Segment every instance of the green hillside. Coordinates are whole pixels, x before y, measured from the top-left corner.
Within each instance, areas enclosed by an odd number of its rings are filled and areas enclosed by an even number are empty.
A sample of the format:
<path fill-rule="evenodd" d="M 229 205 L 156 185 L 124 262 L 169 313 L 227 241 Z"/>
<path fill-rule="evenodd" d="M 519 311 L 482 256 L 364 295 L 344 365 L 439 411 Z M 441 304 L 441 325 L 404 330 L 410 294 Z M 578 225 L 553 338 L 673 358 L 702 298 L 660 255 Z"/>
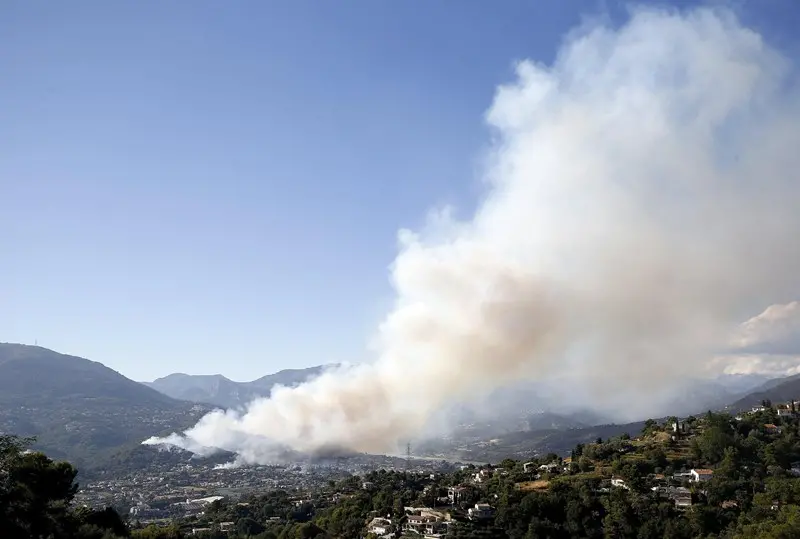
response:
<path fill-rule="evenodd" d="M 103 458 L 156 434 L 189 426 L 210 408 L 175 400 L 131 380 L 99 363 L 78 357 L 60 354 L 45 348 L 15 344 L 0 344 L 0 431 L 26 436 L 37 436 L 36 446 L 55 458 L 69 459 L 85 470 L 99 465 Z"/>

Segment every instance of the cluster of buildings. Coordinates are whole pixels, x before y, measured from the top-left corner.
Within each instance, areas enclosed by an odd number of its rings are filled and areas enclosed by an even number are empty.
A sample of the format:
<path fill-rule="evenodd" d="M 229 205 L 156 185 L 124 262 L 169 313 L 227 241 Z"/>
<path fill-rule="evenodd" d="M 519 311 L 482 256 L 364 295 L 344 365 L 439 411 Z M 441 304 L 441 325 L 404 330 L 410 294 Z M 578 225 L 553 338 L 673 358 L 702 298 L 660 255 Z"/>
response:
<path fill-rule="evenodd" d="M 383 539 L 394 538 L 401 534 L 407 535 L 414 534 L 426 539 L 440 539 L 446 536 L 451 525 L 455 522 L 452 511 L 448 509 L 435 509 L 427 507 L 404 507 L 405 515 L 400 519 L 396 519 L 376 517 L 371 520 L 367 526 L 367 532 Z M 492 506 L 486 503 L 475 503 L 466 510 L 467 518 L 474 521 L 486 521 L 494 518 L 495 510 Z"/>
<path fill-rule="evenodd" d="M 341 458 L 317 459 L 296 463 L 265 466 L 232 467 L 215 465 L 203 459 L 191 458 L 179 463 L 155 465 L 118 476 L 107 476 L 82 484 L 75 502 L 92 507 L 112 506 L 129 515 L 131 519 L 142 523 L 163 521 L 193 516 L 202 515 L 210 504 L 222 498 L 236 500 L 251 494 L 279 490 L 287 492 L 300 503 L 311 498 L 311 493 L 319 492 L 332 481 L 336 481 L 378 469 L 403 470 L 413 467 L 414 471 L 428 475 L 455 469 L 453 465 L 439 460 L 416 459 L 411 462 L 398 457 L 374 455 L 357 455 Z"/>
<path fill-rule="evenodd" d="M 308 493 L 319 491 L 331 481 L 335 481 L 377 469 L 404 469 L 409 463 L 397 457 L 360 455 L 349 457 L 270 466 L 222 467 L 196 459 L 172 465 L 156 466 L 113 477 L 108 476 L 82 484 L 75 502 L 92 507 L 112 506 L 141 522 L 153 522 L 202 514 L 209 504 L 221 498 L 237 499 L 250 494 L 276 490 L 282 490 L 296 495 L 298 499 L 309 498 Z M 415 460 L 412 466 L 421 473 L 452 470 L 452 465 L 438 461 Z"/>
<path fill-rule="evenodd" d="M 662 497 L 673 501 L 676 507 L 680 509 L 687 508 L 692 506 L 692 498 L 691 491 L 688 487 L 682 486 L 687 480 L 691 483 L 703 483 L 713 478 L 713 470 L 697 468 L 686 472 L 680 472 L 668 477 L 662 474 L 653 474 L 648 478 L 650 483 L 655 484 L 649 489 Z M 610 481 L 611 487 L 629 489 L 628 485 L 624 479 L 615 475 Z"/>
<path fill-rule="evenodd" d="M 289 491 L 310 490 L 324 486 L 329 480 L 347 477 L 347 473 L 340 470 L 310 466 L 264 466 L 240 468 L 219 468 L 212 465 L 200 464 L 184 464 L 169 470 L 146 470 L 136 471 L 121 477 L 106 478 L 83 485 L 76 498 L 76 502 L 93 507 L 113 506 L 127 513 L 135 520 L 145 522 L 177 518 L 202 514 L 208 505 L 223 498 L 237 498 L 250 493 L 280 489 Z"/>
<path fill-rule="evenodd" d="M 384 539 L 400 537 L 417 536 L 427 539 L 440 539 L 446 536 L 453 523 L 459 520 L 469 520 L 475 522 L 489 522 L 495 517 L 495 507 L 483 501 L 486 495 L 485 485 L 490 479 L 497 476 L 508 476 L 508 471 L 501 468 L 494 468 L 488 465 L 479 468 L 464 465 L 460 466 L 462 472 L 469 472 L 464 482 L 443 488 L 435 481 L 441 476 L 435 472 L 426 477 L 431 482 L 422 490 L 430 495 L 429 499 L 435 507 L 405 507 L 403 515 L 399 518 L 376 516 L 366 525 L 366 532 Z M 364 482 L 361 487 L 368 490 L 374 487 L 370 482 Z M 426 472 L 417 472 L 422 476 Z"/>

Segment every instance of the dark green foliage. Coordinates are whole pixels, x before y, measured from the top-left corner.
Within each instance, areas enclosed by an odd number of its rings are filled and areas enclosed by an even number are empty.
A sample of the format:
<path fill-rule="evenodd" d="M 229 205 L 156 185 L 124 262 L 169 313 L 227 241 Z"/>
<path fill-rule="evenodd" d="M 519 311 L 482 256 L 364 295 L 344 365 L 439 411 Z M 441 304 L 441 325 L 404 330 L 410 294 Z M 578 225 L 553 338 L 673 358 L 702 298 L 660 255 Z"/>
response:
<path fill-rule="evenodd" d="M 8 436 L 0 436 L 0 527 L 3 539 L 108 539 L 129 536 L 127 527 L 118 514 L 111 508 L 98 511 L 81 508 L 74 511 L 71 507 L 71 502 L 78 489 L 75 479 L 78 471 L 67 462 L 54 462 L 43 454 L 25 450 L 34 440 Z"/>
<path fill-rule="evenodd" d="M 174 525 L 166 527 L 159 527 L 154 525 L 150 525 L 142 529 L 132 531 L 131 536 L 134 539 L 183 539 L 184 537 L 178 526 Z"/>

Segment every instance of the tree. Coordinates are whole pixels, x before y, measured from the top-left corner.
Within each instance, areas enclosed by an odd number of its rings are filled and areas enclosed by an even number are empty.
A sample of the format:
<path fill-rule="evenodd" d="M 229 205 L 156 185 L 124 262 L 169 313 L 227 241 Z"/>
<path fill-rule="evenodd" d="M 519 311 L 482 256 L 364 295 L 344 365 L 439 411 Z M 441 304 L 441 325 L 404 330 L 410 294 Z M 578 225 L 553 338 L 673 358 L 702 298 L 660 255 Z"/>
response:
<path fill-rule="evenodd" d="M 780 508 L 774 518 L 764 520 L 760 522 L 741 525 L 738 527 L 734 539 L 786 539 L 794 537 L 800 537 L 800 508 L 796 505 L 790 505 Z"/>
<path fill-rule="evenodd" d="M 508 458 L 506 459 L 505 459 L 500 463 L 500 467 L 507 470 L 513 470 L 515 467 L 517 463 L 515 460 Z"/>
<path fill-rule="evenodd" d="M 41 453 L 26 451 L 27 445 L 33 440 L 26 440 L 11 436 L 1 436 L 0 441 L 0 468 L 4 471 L 2 481 L 0 505 L 0 527 L 4 532 L 4 537 L 15 537 L 38 538 L 66 536 L 70 531 L 68 507 L 77 491 L 77 485 L 74 480 L 78 472 L 70 464 L 63 462 L 54 462 Z"/>
<path fill-rule="evenodd" d="M 0 437 L 0 527 L 3 539 L 57 539 L 78 537 L 82 539 L 118 537 L 129 536 L 127 528 L 117 512 L 109 508 L 99 511 L 83 510 L 71 511 L 70 505 L 78 489 L 75 479 L 78 471 L 68 462 L 55 462 L 42 453 L 26 450 L 34 440 L 5 435 Z"/>
<path fill-rule="evenodd" d="M 725 449 L 733 445 L 734 440 L 731 427 L 714 418 L 706 428 L 703 433 L 694 440 L 692 448 L 697 458 L 705 461 L 710 464 L 715 464 L 720 462 L 724 455 Z"/>
<path fill-rule="evenodd" d="M 739 472 L 741 465 L 738 451 L 735 446 L 731 446 L 724 449 L 722 460 L 715 471 L 715 477 L 721 477 L 730 480 L 735 480 L 739 478 Z"/>
<path fill-rule="evenodd" d="M 656 421 L 652 419 L 648 419 L 645 423 L 642 432 L 642 436 L 647 436 L 652 434 L 657 431 L 659 427 Z"/>
<path fill-rule="evenodd" d="M 80 508 L 73 512 L 74 517 L 78 521 L 80 528 L 84 530 L 82 534 L 85 539 L 92 537 L 105 538 L 109 536 L 116 537 L 127 537 L 130 535 L 127 526 L 117 511 L 110 507 L 107 507 L 101 510 L 94 510 L 87 508 Z M 94 530 L 91 533 L 87 530 Z"/>
<path fill-rule="evenodd" d="M 245 517 L 237 521 L 236 527 L 238 532 L 243 535 L 256 535 L 261 533 L 265 531 L 265 527 L 257 521 L 250 517 Z"/>
<path fill-rule="evenodd" d="M 183 535 L 178 527 L 174 525 L 166 527 L 158 527 L 154 525 L 151 525 L 147 527 L 139 530 L 133 530 L 131 535 L 133 539 L 183 539 Z"/>

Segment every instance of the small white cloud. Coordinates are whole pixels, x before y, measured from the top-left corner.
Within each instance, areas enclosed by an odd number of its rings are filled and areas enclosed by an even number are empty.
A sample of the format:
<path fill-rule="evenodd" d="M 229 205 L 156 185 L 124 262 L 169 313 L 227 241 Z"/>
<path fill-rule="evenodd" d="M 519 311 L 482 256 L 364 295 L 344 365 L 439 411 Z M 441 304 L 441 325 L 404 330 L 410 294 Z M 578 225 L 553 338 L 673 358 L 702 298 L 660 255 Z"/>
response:
<path fill-rule="evenodd" d="M 744 354 L 740 355 L 716 356 L 709 364 L 709 371 L 720 374 L 758 374 L 776 377 L 787 376 L 800 373 L 800 355 L 756 354 Z"/>
<path fill-rule="evenodd" d="M 800 354 L 800 302 L 794 301 L 789 303 L 771 305 L 761 313 L 740 325 L 732 340 L 732 344 L 735 348 L 752 353 L 778 354 L 784 356 L 788 354 Z"/>

